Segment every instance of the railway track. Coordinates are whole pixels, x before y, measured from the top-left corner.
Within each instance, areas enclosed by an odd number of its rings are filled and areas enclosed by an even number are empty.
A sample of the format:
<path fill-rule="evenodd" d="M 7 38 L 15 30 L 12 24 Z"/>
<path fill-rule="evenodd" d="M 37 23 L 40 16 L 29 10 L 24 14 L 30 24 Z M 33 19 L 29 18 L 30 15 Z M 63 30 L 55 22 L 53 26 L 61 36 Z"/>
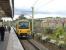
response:
<path fill-rule="evenodd" d="M 24 49 L 25 50 L 48 50 L 48 49 L 44 47 L 44 46 L 37 42 L 33 40 L 20 40 L 21 43 Z"/>

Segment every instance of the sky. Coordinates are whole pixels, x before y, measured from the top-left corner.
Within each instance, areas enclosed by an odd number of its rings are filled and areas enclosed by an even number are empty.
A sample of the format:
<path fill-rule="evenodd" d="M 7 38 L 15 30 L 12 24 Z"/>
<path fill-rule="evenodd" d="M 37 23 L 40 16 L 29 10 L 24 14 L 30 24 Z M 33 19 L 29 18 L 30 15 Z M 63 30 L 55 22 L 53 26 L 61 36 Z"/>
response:
<path fill-rule="evenodd" d="M 25 14 L 26 19 L 27 18 L 32 18 L 29 16 L 32 16 L 32 7 L 34 7 L 34 18 L 40 18 L 51 17 L 55 17 L 59 16 L 62 17 L 66 17 L 66 0 L 14 0 L 14 11 L 15 15 L 14 16 L 14 20 L 16 17 L 17 19 L 19 15 L 24 14 Z"/>

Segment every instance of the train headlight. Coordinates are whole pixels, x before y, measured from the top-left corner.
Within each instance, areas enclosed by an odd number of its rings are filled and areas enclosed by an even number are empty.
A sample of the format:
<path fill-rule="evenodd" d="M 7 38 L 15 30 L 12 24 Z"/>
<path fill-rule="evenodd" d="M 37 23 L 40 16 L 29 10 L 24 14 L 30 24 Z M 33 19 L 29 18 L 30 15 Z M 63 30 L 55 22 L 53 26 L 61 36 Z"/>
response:
<path fill-rule="evenodd" d="M 16 31 L 19 32 L 19 30 Z"/>
<path fill-rule="evenodd" d="M 20 32 L 19 29 L 18 32 Z"/>
<path fill-rule="evenodd" d="M 21 30 L 18 31 L 21 32 Z"/>

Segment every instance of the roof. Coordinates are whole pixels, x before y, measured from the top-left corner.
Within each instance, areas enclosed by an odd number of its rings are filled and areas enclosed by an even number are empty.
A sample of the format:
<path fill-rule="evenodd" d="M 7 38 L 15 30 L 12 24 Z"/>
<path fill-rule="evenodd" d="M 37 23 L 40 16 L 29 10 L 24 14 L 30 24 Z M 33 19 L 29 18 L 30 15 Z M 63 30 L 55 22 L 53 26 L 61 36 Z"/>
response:
<path fill-rule="evenodd" d="M 12 17 L 12 13 L 10 4 L 10 0 L 0 0 L 0 17 Z"/>

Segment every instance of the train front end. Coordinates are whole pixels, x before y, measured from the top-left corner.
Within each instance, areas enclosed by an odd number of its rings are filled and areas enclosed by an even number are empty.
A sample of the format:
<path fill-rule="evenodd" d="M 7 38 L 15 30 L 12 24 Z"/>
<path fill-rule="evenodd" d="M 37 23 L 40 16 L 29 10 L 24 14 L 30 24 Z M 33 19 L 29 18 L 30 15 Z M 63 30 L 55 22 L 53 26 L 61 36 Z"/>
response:
<path fill-rule="evenodd" d="M 17 32 L 17 35 L 20 37 L 30 37 L 31 35 L 31 31 L 30 22 L 26 21 L 22 21 L 18 23 L 17 26 L 17 30 L 16 28 Z"/>

